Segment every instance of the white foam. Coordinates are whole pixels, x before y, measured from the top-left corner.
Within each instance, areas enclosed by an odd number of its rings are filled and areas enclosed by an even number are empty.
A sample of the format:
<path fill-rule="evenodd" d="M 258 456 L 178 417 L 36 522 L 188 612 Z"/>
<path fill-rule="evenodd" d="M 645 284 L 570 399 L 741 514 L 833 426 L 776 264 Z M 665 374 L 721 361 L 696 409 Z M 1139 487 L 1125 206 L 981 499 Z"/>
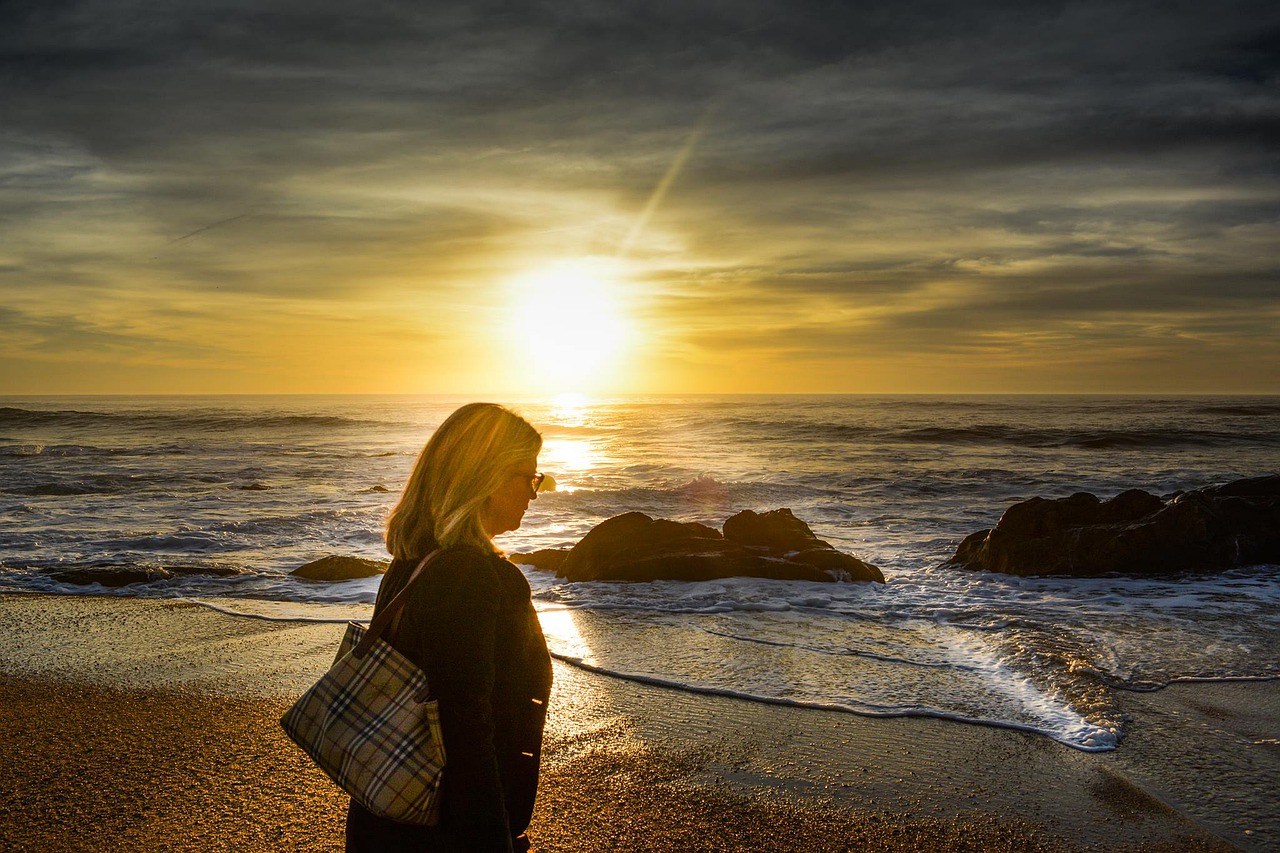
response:
<path fill-rule="evenodd" d="M 174 600 L 200 606 L 230 616 L 273 622 L 299 622 L 329 624 L 344 624 L 350 621 L 366 623 L 371 619 L 372 607 L 354 608 L 349 615 L 338 615 L 333 612 L 335 608 L 327 606 L 304 605 L 294 602 L 275 602 L 259 600 L 233 599 L 221 599 L 215 600 L 184 597 L 179 597 Z"/>
<path fill-rule="evenodd" d="M 1032 733 L 1047 734 L 1067 746 L 1088 752 L 1110 751 L 1116 748 L 1117 741 L 1114 735 L 1085 727 L 1062 736 L 1034 725 L 1006 720 L 977 717 L 926 707 L 881 707 L 824 701 L 810 701 L 683 682 L 642 673 L 628 672 L 599 665 L 579 657 L 553 652 L 552 657 L 565 663 L 587 671 L 634 682 L 699 694 L 720 696 L 771 705 L 850 713 L 871 718 L 926 717 Z"/>

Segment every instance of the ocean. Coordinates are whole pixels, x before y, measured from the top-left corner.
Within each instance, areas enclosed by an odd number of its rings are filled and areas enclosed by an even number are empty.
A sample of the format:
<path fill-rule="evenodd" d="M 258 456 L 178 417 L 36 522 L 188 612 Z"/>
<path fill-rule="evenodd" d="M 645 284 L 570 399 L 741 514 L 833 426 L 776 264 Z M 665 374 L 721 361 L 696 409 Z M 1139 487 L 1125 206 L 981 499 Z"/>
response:
<path fill-rule="evenodd" d="M 1116 691 L 1157 689 L 1176 680 L 1280 678 L 1280 566 L 1262 566 L 1180 577 L 1024 578 L 954 570 L 942 565 L 965 535 L 993 525 L 1008 504 L 1088 490 L 1104 498 L 1133 487 L 1161 494 L 1280 471 L 1280 397 L 856 396 L 655 396 L 500 400 L 526 416 L 546 437 L 540 464 L 559 484 L 532 504 L 521 529 L 498 540 L 507 552 L 570 546 L 601 520 L 628 511 L 719 526 L 738 510 L 789 507 L 823 539 L 883 569 L 886 585 L 732 579 L 701 583 L 569 583 L 524 566 L 552 653 L 573 665 L 673 687 L 869 715 L 927 715 L 1034 731 L 1081 750 L 1113 750 L 1130 722 L 1117 711 Z M 382 525 L 428 435 L 463 398 L 400 396 L 0 397 L 0 590 L 182 598 L 247 619 L 367 620 L 380 579 L 317 584 L 288 576 L 300 564 L 331 553 L 383 559 Z M 112 589 L 60 583 L 51 573 L 88 565 L 179 568 L 174 578 Z"/>

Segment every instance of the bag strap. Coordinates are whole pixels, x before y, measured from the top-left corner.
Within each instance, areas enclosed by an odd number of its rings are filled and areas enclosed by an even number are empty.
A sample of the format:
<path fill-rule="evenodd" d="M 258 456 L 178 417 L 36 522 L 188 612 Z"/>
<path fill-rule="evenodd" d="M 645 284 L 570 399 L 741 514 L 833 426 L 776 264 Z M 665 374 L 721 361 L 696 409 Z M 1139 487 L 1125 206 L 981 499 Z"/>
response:
<path fill-rule="evenodd" d="M 442 553 L 444 549 L 436 549 L 421 560 L 404 586 L 388 603 L 386 607 L 373 619 L 364 636 L 353 652 L 356 658 L 363 658 L 377 640 L 397 618 L 406 603 L 414 582 L 421 576 L 426 566 Z"/>

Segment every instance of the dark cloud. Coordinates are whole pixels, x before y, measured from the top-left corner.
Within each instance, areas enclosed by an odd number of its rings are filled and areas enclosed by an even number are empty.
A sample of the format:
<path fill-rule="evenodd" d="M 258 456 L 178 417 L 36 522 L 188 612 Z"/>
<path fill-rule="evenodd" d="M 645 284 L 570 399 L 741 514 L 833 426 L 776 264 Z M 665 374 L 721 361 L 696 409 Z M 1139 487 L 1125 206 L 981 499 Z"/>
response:
<path fill-rule="evenodd" d="M 789 351 L 814 349 L 836 359 L 849 330 L 828 309 L 874 308 L 876 329 L 936 352 L 939 329 L 961 327 L 955 346 L 1018 330 L 1067 334 L 1066 324 L 1149 312 L 1187 330 L 1238 326 L 1251 310 L 1257 329 L 1274 329 L 1280 262 L 1280 8 L 1273 3 L 1014 3 L 664 2 L 628 4 L 603 0 L 449 3 L 210 0 L 174 3 L 56 1 L 0 4 L 0 300 L 23 289 L 123 288 L 141 280 L 154 289 L 352 301 L 417 290 L 452 300 L 460 289 L 492 299 L 491 284 L 535 254 L 613 252 L 696 125 L 706 130 L 631 255 L 656 297 L 647 311 L 724 341 L 771 312 Z"/>
<path fill-rule="evenodd" d="M 23 357 L 61 361 L 121 360 L 128 363 L 147 362 L 177 364 L 224 358 L 228 351 L 227 342 L 205 342 L 166 335 L 164 328 L 148 331 L 122 331 L 78 316 L 72 311 L 57 313 L 36 313 L 0 307 L 0 324 L 9 339 L 0 351 L 0 355 L 18 354 Z"/>

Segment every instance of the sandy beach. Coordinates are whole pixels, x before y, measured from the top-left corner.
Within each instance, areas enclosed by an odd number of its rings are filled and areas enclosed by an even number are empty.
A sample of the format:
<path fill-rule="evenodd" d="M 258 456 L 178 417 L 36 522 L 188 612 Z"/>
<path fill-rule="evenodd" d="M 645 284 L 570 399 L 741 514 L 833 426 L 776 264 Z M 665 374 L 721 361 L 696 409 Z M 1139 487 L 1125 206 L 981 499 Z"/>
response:
<path fill-rule="evenodd" d="M 1280 848 L 1280 821 L 1273 807 L 1280 780 L 1280 682 L 1270 681 L 1176 685 L 1153 693 L 1120 693 L 1132 727 L 1117 752 L 1084 754 L 1033 734 L 924 718 L 876 719 L 685 693 L 601 676 L 557 663 L 541 788 L 531 834 L 539 851 L 656 850 L 1267 850 Z M 328 665 L 343 626 L 234 618 L 191 603 L 136 598 L 0 594 L 0 815 L 0 848 L 7 850 L 341 850 L 344 797 L 282 734 L 276 721 L 288 703 Z"/>

